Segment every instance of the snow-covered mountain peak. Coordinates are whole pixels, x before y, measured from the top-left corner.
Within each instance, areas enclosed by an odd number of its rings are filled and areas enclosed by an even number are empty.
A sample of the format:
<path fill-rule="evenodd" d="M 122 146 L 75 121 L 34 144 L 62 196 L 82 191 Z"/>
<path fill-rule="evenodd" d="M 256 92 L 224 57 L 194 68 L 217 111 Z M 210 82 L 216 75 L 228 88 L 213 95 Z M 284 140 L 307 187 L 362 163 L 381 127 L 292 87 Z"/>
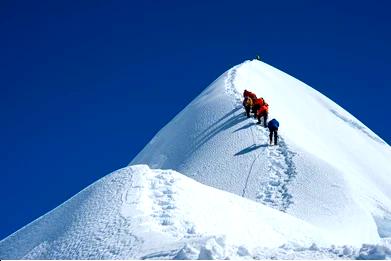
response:
<path fill-rule="evenodd" d="M 359 121 L 331 100 L 302 82 L 260 61 L 255 60 L 245 62 L 227 71 L 208 87 L 159 132 L 133 160 L 128 167 L 118 170 L 94 183 L 58 207 L 0 242 L 0 259 L 201 259 L 254 258 L 258 259 L 377 258 L 391 257 L 391 181 L 390 146 Z M 268 146 L 268 130 L 255 124 L 255 120 L 245 116 L 241 103 L 244 89 L 253 91 L 268 102 L 270 111 L 269 119 L 277 118 L 280 123 L 278 146 Z"/>
<path fill-rule="evenodd" d="M 174 169 L 205 184 L 237 194 L 289 213 L 318 226 L 331 230 L 347 241 L 353 240 L 357 243 L 375 240 L 376 227 L 384 235 L 389 235 L 389 227 L 391 204 L 391 165 L 388 161 L 391 156 L 390 146 L 350 114 L 325 96 L 302 82 L 260 61 L 254 60 L 245 62 L 227 71 L 215 81 L 161 130 L 130 164 L 147 164 L 155 168 Z M 268 131 L 255 123 L 254 119 L 247 119 L 241 106 L 242 94 L 245 89 L 255 92 L 258 97 L 263 97 L 269 104 L 270 117 L 279 119 L 281 140 L 278 147 L 268 147 Z"/>

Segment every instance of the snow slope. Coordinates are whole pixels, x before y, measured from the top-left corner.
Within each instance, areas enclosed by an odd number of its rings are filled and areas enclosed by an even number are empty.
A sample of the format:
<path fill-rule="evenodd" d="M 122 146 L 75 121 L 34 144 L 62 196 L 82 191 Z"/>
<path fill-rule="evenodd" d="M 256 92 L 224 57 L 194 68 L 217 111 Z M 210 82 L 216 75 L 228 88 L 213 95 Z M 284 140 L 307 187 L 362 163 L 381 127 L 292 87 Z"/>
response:
<path fill-rule="evenodd" d="M 105 177 L 85 189 L 57 208 L 0 242 L 0 259 L 117 259 L 172 258 L 176 257 L 181 258 L 218 258 L 251 256 L 259 245 L 265 248 L 277 248 L 285 244 L 285 249 L 290 244 L 309 248 L 314 243 L 327 246 L 331 244 L 326 232 L 284 213 L 238 196 L 203 185 L 174 171 L 152 170 L 147 165 L 137 165 L 119 170 Z"/>
<path fill-rule="evenodd" d="M 391 232 L 391 165 L 389 161 L 391 154 L 390 146 L 350 114 L 325 96 L 298 80 L 262 62 L 254 60 L 245 62 L 231 69 L 218 78 L 158 133 L 130 164 L 147 164 L 154 168 L 173 169 L 205 184 L 243 196 L 288 213 L 319 227 L 333 232 L 335 236 L 335 243 L 359 245 L 363 243 L 378 242 L 380 237 L 389 237 Z M 267 147 L 268 132 L 252 119 L 247 119 L 241 106 L 243 89 L 248 89 L 265 98 L 270 106 L 270 119 L 274 117 L 280 121 L 280 134 L 282 138 L 279 147 Z"/>
<path fill-rule="evenodd" d="M 258 61 L 248 61 L 225 72 L 160 131 L 127 167 L 112 173 L 91 185 L 55 209 L 6 238 L 0 241 L 0 259 L 169 259 L 254 258 L 258 259 L 379 258 L 390 258 L 391 216 L 390 146 L 342 108 L 312 88 L 273 67 Z M 276 117 L 280 122 L 280 145 L 271 147 L 267 145 L 268 133 L 263 127 L 256 125 L 254 119 L 247 119 L 241 106 L 241 94 L 246 87 L 264 97 L 270 105 L 270 119 Z"/>

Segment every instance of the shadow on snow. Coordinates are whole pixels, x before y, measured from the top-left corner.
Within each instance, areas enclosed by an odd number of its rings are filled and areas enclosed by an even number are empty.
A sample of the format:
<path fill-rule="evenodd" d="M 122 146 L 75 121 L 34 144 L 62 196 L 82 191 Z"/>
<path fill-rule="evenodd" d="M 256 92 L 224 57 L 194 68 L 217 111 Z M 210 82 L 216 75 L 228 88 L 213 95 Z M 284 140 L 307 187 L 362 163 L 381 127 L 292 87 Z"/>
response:
<path fill-rule="evenodd" d="M 243 155 L 251 152 L 257 149 L 261 148 L 268 147 L 268 144 L 265 144 L 257 145 L 254 144 L 240 151 L 233 155 L 236 156 Z"/>

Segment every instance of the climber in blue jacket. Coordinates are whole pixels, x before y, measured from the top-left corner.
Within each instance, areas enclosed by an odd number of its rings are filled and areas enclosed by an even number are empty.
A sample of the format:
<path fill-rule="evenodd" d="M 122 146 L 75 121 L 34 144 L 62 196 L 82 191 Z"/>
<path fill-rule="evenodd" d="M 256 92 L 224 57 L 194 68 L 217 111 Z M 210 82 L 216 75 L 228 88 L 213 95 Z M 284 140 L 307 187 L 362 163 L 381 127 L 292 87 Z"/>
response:
<path fill-rule="evenodd" d="M 274 135 L 274 145 L 277 145 L 278 137 L 278 133 L 279 123 L 276 119 L 272 119 L 272 120 L 268 122 L 268 126 L 270 134 L 269 135 L 270 141 L 270 145 L 272 145 L 272 139 Z"/>

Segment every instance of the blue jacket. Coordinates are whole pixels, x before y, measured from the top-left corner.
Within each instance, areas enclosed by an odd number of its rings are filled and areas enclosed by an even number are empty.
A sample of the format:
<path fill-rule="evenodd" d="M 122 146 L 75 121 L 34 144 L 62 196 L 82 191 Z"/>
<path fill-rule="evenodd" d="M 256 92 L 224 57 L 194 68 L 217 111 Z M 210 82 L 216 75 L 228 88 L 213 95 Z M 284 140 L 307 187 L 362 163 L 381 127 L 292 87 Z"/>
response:
<path fill-rule="evenodd" d="M 272 119 L 272 120 L 268 122 L 268 128 L 271 129 L 278 129 L 279 127 L 279 123 L 276 119 Z"/>

